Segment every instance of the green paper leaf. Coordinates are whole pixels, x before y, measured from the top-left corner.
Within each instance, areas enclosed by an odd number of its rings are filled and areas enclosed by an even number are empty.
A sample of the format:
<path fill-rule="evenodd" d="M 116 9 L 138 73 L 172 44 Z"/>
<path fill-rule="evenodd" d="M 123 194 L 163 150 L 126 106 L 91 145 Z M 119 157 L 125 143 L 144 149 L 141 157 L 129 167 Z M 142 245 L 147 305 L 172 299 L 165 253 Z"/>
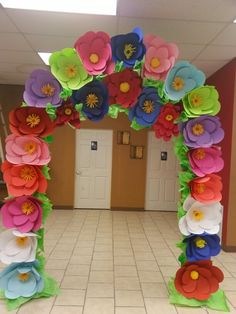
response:
<path fill-rule="evenodd" d="M 42 220 L 43 224 L 45 223 L 46 219 L 52 210 L 52 206 L 53 206 L 51 202 L 45 194 L 43 193 L 36 192 L 33 196 L 39 199 L 42 203 L 41 208 L 42 206 L 43 211 L 43 215 Z"/>
<path fill-rule="evenodd" d="M 24 102 L 22 102 L 21 107 L 28 107 L 28 105 Z"/>
<path fill-rule="evenodd" d="M 42 172 L 46 179 L 49 180 L 52 178 L 50 176 L 49 173 L 50 168 L 48 166 L 44 165 L 42 168 Z"/>
<path fill-rule="evenodd" d="M 181 253 L 179 257 L 178 258 L 179 263 L 180 261 L 181 267 L 187 260 L 187 258 L 185 253 Z"/>
<path fill-rule="evenodd" d="M 115 65 L 114 73 L 115 72 L 120 72 L 124 69 L 126 68 L 123 66 L 123 61 L 119 61 L 121 62 L 117 62 Z"/>
<path fill-rule="evenodd" d="M 139 61 L 137 59 L 133 68 L 133 70 L 137 72 L 140 77 L 141 73 L 141 72 L 144 61 L 143 60 Z"/>
<path fill-rule="evenodd" d="M 53 136 L 52 135 L 48 135 L 47 137 L 42 138 L 45 142 L 50 143 L 54 142 L 53 141 Z"/>
<path fill-rule="evenodd" d="M 140 125 L 136 122 L 136 118 L 135 117 L 132 121 L 131 125 L 131 129 L 132 127 L 133 129 L 139 131 L 137 130 L 141 130 L 145 128 L 145 127 Z"/>
<path fill-rule="evenodd" d="M 87 120 L 87 117 L 81 110 L 80 115 L 80 121 L 83 121 Z"/>
<path fill-rule="evenodd" d="M 52 106 L 51 102 L 50 104 L 49 102 L 46 107 L 46 111 L 49 116 L 52 120 L 55 120 L 57 117 L 56 112 L 56 108 Z"/>
<path fill-rule="evenodd" d="M 189 118 L 188 117 L 185 111 L 182 111 L 178 119 L 176 119 L 174 123 L 177 124 L 182 123 L 188 121 Z"/>
<path fill-rule="evenodd" d="M 102 80 L 108 75 L 104 74 L 101 74 L 96 76 L 96 80 Z"/>
<path fill-rule="evenodd" d="M 75 106 L 76 112 L 77 110 L 80 114 L 81 113 L 83 106 L 83 105 L 81 102 L 80 104 L 76 104 Z"/>
<path fill-rule="evenodd" d="M 60 94 L 60 96 L 59 94 L 60 98 L 64 99 L 62 100 L 68 100 L 66 99 L 72 95 L 72 90 L 70 89 L 66 89 L 64 88 Z"/>
<path fill-rule="evenodd" d="M 128 115 L 129 111 L 128 108 L 124 108 L 118 104 L 113 104 L 109 106 L 108 116 L 109 116 L 114 119 L 116 119 L 118 116 L 118 114 L 123 112 Z"/>

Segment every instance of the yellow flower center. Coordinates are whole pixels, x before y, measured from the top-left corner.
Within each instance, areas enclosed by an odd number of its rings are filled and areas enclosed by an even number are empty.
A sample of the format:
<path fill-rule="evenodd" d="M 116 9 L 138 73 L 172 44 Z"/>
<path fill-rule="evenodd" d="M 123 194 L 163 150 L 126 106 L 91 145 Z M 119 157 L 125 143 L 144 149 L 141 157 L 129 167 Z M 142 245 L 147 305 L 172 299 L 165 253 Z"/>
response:
<path fill-rule="evenodd" d="M 151 59 L 151 64 L 150 62 L 151 67 L 155 69 L 159 67 L 161 63 L 160 62 L 159 58 L 155 58 L 157 57 Z"/>
<path fill-rule="evenodd" d="M 34 178 L 36 174 L 35 173 L 34 168 L 27 166 L 26 166 L 22 168 L 20 172 L 20 176 L 23 180 L 28 181 L 32 180 Z"/>
<path fill-rule="evenodd" d="M 196 184 L 194 186 L 194 191 L 198 193 L 199 194 L 203 193 L 204 192 L 206 188 L 204 184 L 200 183 Z"/>
<path fill-rule="evenodd" d="M 99 56 L 97 54 L 93 53 L 92 53 L 89 58 L 89 60 L 92 61 L 90 62 L 94 64 L 98 63 L 99 59 Z"/>
<path fill-rule="evenodd" d="M 27 116 L 26 120 L 27 124 L 30 128 L 34 128 L 35 126 L 39 125 L 40 121 L 40 117 L 36 114 L 31 114 Z"/>
<path fill-rule="evenodd" d="M 192 130 L 193 134 L 198 136 L 199 135 L 203 134 L 204 132 L 204 128 L 202 124 L 195 124 L 192 128 Z"/>
<path fill-rule="evenodd" d="M 127 93 L 130 89 L 130 84 L 127 82 L 122 82 L 120 85 L 120 91 L 124 93 Z"/>
<path fill-rule="evenodd" d="M 65 69 L 66 75 L 70 78 L 74 78 L 76 76 L 77 72 L 77 70 L 76 65 L 72 64 L 73 65 L 68 65 Z"/>
<path fill-rule="evenodd" d="M 28 237 L 16 237 L 16 245 L 20 247 L 25 247 L 26 246 L 28 241 Z"/>
<path fill-rule="evenodd" d="M 196 271 L 191 271 L 190 275 L 191 279 L 196 280 L 199 278 L 199 273 Z"/>
<path fill-rule="evenodd" d="M 174 115 L 169 114 L 167 116 L 166 114 L 165 120 L 170 121 L 172 121 L 174 117 L 172 116 Z"/>
<path fill-rule="evenodd" d="M 185 81 L 180 77 L 175 77 L 175 78 L 172 84 L 173 89 L 177 91 L 182 90 L 185 84 Z"/>
<path fill-rule="evenodd" d="M 201 160 L 205 158 L 205 154 L 206 155 L 204 150 L 202 149 L 198 149 L 194 152 L 194 156 L 197 160 Z"/>
<path fill-rule="evenodd" d="M 132 57 L 136 50 L 136 46 L 135 48 L 132 44 L 126 44 L 124 50 L 124 54 L 126 58 L 126 59 L 130 59 Z"/>
<path fill-rule="evenodd" d="M 200 248 L 204 248 L 206 246 L 207 242 L 201 238 L 199 237 L 198 236 L 195 240 L 195 243 L 196 247 Z"/>
<path fill-rule="evenodd" d="M 66 116 L 67 114 L 68 116 L 72 114 L 72 110 L 70 108 L 66 108 L 64 112 Z"/>
<path fill-rule="evenodd" d="M 143 105 L 143 107 L 142 107 L 145 113 L 149 113 L 148 114 L 153 112 L 154 111 L 154 107 L 153 102 L 154 101 L 146 100 Z"/>
<path fill-rule="evenodd" d="M 29 279 L 30 275 L 29 273 L 23 273 L 18 275 L 18 279 L 21 281 L 27 281 Z"/>
<path fill-rule="evenodd" d="M 199 221 L 203 219 L 204 218 L 204 214 L 200 209 L 197 209 L 193 210 L 192 214 L 192 218 L 196 221 Z"/>
<path fill-rule="evenodd" d="M 191 96 L 191 103 L 193 106 L 194 107 L 199 107 L 202 103 L 202 99 L 199 95 L 195 94 Z"/>
<path fill-rule="evenodd" d="M 41 88 L 41 92 L 45 95 L 48 96 L 53 96 L 55 91 L 55 88 L 49 84 L 46 85 L 45 85 Z"/>
<path fill-rule="evenodd" d="M 24 146 L 25 151 L 29 154 L 31 155 L 32 154 L 37 150 L 37 145 L 33 142 L 27 142 Z"/>
<path fill-rule="evenodd" d="M 24 202 L 21 207 L 22 213 L 26 214 L 24 215 L 29 215 L 34 212 L 34 208 L 35 209 L 33 205 L 34 204 L 32 204 L 29 202 Z"/>
<path fill-rule="evenodd" d="M 97 106 L 98 104 L 97 105 L 98 101 L 98 97 L 93 93 L 89 94 L 88 94 L 86 98 L 86 103 L 88 107 L 93 108 Z"/>

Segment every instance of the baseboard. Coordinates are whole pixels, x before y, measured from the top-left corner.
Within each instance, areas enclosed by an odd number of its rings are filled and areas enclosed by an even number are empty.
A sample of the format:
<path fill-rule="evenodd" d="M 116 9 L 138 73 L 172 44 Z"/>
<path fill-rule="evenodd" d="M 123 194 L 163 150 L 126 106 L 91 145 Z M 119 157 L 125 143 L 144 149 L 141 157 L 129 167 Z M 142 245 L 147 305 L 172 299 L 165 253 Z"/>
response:
<path fill-rule="evenodd" d="M 133 207 L 135 208 L 131 207 L 133 208 L 127 207 L 111 207 L 111 210 L 114 211 L 144 211 L 144 208 L 137 208 Z"/>
<path fill-rule="evenodd" d="M 232 246 L 224 245 L 222 243 L 222 250 L 226 252 L 236 252 L 236 246 Z"/>
<path fill-rule="evenodd" d="M 75 208 L 71 205 L 53 205 L 53 209 L 59 210 L 57 209 L 62 210 L 64 209 L 69 210 L 70 209 L 71 210 Z"/>

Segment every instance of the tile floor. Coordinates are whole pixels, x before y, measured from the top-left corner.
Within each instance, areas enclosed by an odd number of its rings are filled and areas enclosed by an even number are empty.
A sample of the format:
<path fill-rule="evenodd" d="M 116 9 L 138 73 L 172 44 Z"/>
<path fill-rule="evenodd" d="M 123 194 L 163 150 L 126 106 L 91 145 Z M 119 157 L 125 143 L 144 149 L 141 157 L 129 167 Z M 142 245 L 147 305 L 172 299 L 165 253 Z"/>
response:
<path fill-rule="evenodd" d="M 27 314 L 144 314 L 200 314 L 204 313 L 215 314 L 219 312 L 203 309 L 180 308 L 169 304 L 168 298 L 167 283 L 170 277 L 174 275 L 178 267 L 177 258 L 180 250 L 174 246 L 180 237 L 178 231 L 176 213 L 146 212 L 114 212 L 103 210 L 59 210 L 53 212 L 48 219 L 46 226 L 46 233 L 45 247 L 48 260 L 46 269 L 60 283 L 61 291 L 60 295 L 55 298 L 35 300 L 23 306 L 18 311 L 10 313 Z M 222 287 L 225 291 L 231 308 L 231 313 L 236 313 L 236 253 L 221 253 L 215 260 L 215 264 L 221 267 L 226 275 Z M 0 301 L 0 314 L 8 314 L 2 301 Z"/>

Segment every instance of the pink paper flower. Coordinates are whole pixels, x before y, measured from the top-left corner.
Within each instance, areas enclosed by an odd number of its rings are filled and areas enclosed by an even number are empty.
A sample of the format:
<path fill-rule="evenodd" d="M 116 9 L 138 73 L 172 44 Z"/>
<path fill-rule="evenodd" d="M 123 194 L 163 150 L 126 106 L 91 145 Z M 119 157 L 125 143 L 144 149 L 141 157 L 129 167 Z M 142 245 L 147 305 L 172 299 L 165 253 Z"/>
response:
<path fill-rule="evenodd" d="M 22 136 L 12 134 L 6 137 L 6 159 L 13 164 L 20 164 L 41 165 L 46 165 L 51 160 L 48 144 L 42 140 L 36 137 L 30 135 Z"/>
<path fill-rule="evenodd" d="M 197 176 L 202 177 L 206 175 L 207 174 L 217 173 L 217 172 L 221 171 L 224 166 L 224 162 L 222 158 L 221 157 L 222 154 L 220 148 L 216 146 L 214 146 L 207 148 L 203 148 L 193 149 L 188 152 L 188 156 L 189 160 L 192 170 Z"/>
<path fill-rule="evenodd" d="M 143 68 L 143 76 L 149 78 L 157 80 L 164 80 L 166 77 L 168 72 L 174 65 L 179 53 L 178 47 L 172 43 L 166 43 L 162 38 L 150 34 L 144 37 L 144 42 L 146 49 L 145 62 Z"/>
<path fill-rule="evenodd" d="M 40 229 L 42 222 L 42 214 L 41 201 L 31 196 L 26 196 L 22 196 L 11 199 L 4 204 L 1 209 L 2 215 L 2 221 L 3 225 L 7 228 L 16 228 L 23 233 L 31 231 L 36 231 Z"/>
<path fill-rule="evenodd" d="M 74 46 L 82 61 L 85 68 L 90 75 L 98 75 L 104 73 L 108 74 L 112 73 L 114 68 L 114 64 L 112 61 L 112 54 L 110 42 L 110 38 L 108 34 L 104 32 L 95 32 L 89 31 L 79 38 L 76 42 Z"/>

